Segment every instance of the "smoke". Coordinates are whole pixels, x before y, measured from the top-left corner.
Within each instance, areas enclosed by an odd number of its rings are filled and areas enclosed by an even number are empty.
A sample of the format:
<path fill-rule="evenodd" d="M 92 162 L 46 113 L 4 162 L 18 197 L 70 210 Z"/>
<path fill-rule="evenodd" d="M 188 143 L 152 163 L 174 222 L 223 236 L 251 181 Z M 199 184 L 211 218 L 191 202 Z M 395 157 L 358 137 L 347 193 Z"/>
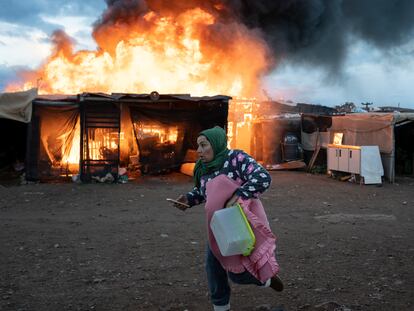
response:
<path fill-rule="evenodd" d="M 73 54 L 73 46 L 75 43 L 74 39 L 72 38 L 68 35 L 62 30 L 55 30 L 52 35 L 51 37 L 51 41 L 54 47 L 54 50 L 53 55 L 55 55 L 61 52 L 64 56 L 69 57 Z"/>
<path fill-rule="evenodd" d="M 347 17 L 349 30 L 364 39 L 381 48 L 390 48 L 404 43 L 412 37 L 414 26 L 414 1 L 406 0 L 383 0 L 379 1 L 371 0 L 367 1 L 349 0 L 343 2 L 343 10 Z"/>
<path fill-rule="evenodd" d="M 267 1 L 263 0 L 255 1 L 242 1 L 228 0 L 231 6 L 237 9 L 238 15 L 249 27 L 261 29 L 265 39 L 271 47 L 277 59 L 325 66 L 334 71 L 338 70 L 345 55 L 346 43 L 341 15 L 341 1 L 329 0 L 285 0 Z"/>
<path fill-rule="evenodd" d="M 339 71 L 346 56 L 349 40 L 356 37 L 384 50 L 391 49 L 404 43 L 413 37 L 414 23 L 414 1 L 410 0 L 283 0 L 275 0 L 271 1 L 263 0 L 250 1 L 246 0 L 227 0 L 228 4 L 249 27 L 260 28 L 276 56 L 295 62 L 300 62 L 322 66 L 331 71 Z"/>
<path fill-rule="evenodd" d="M 410 0 L 262 0 L 247 0 L 178 0 L 174 1 L 160 0 L 107 0 L 107 9 L 95 24 L 94 36 L 99 44 L 107 26 L 117 25 L 121 27 L 132 23 L 142 23 L 142 17 L 150 11 L 160 14 L 168 15 L 194 8 L 199 7 L 215 15 L 218 19 L 221 31 L 226 25 L 231 25 L 236 22 L 240 23 L 253 30 L 267 42 L 276 61 L 274 65 L 281 61 L 296 62 L 323 67 L 330 72 L 336 73 L 340 71 L 347 54 L 350 41 L 355 38 L 359 38 L 384 51 L 397 47 L 412 38 L 414 27 L 414 1 Z M 220 33 L 212 27 L 210 37 L 213 38 Z M 122 40 L 121 34 L 113 40 Z"/>

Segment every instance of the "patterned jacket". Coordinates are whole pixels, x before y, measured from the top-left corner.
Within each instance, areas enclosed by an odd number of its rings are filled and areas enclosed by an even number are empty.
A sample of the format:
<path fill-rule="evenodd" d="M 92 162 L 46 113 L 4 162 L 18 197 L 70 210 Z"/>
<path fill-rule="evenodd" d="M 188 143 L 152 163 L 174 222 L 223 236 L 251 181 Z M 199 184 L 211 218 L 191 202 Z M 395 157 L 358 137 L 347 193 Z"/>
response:
<path fill-rule="evenodd" d="M 214 172 L 202 176 L 200 180 L 200 187 L 194 187 L 192 191 L 187 193 L 187 199 L 190 206 L 193 206 L 204 202 L 206 198 L 206 185 L 208 181 L 221 174 L 224 174 L 242 184 L 240 188 L 236 190 L 236 194 L 240 196 L 243 199 L 257 198 L 260 193 L 262 193 L 270 187 L 271 182 L 271 178 L 268 172 L 250 156 L 242 150 L 230 150 L 228 154 L 228 158 L 224 163 L 222 168 Z"/>

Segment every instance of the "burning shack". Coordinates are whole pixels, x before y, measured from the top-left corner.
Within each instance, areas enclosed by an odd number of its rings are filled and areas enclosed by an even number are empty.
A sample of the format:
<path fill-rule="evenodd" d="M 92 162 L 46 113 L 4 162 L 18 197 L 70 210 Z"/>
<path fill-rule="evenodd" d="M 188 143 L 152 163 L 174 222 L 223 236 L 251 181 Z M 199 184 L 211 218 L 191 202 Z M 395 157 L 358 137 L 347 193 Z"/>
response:
<path fill-rule="evenodd" d="M 86 93 L 70 96 L 49 95 L 36 97 L 32 102 L 32 113 L 30 122 L 27 127 L 26 168 L 26 179 L 31 180 L 46 180 L 64 178 L 79 175 L 81 180 L 87 182 L 97 178 L 102 178 L 110 174 L 117 179 L 120 167 L 138 170 L 143 173 L 159 173 L 179 168 L 190 151 L 196 149 L 196 137 L 201 130 L 217 125 L 226 128 L 227 122 L 229 96 L 192 97 L 188 94 L 160 94 L 153 92 L 149 94 L 118 94 Z"/>

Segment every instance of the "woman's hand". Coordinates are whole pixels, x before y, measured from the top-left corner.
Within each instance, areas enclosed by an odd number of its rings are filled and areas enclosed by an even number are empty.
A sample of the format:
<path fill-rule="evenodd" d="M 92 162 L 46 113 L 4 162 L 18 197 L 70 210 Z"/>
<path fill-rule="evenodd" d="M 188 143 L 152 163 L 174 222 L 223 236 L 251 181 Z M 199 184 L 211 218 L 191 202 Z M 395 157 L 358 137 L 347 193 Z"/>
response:
<path fill-rule="evenodd" d="M 238 201 L 239 197 L 236 193 L 227 201 L 225 208 L 233 206 L 237 201 Z"/>
<path fill-rule="evenodd" d="M 189 204 L 186 196 L 184 195 L 180 195 L 176 200 L 176 201 L 184 203 L 182 204 L 177 203 L 173 203 L 174 207 L 175 207 L 183 211 L 189 208 Z M 184 204 L 185 204 L 186 205 L 182 205 Z"/>

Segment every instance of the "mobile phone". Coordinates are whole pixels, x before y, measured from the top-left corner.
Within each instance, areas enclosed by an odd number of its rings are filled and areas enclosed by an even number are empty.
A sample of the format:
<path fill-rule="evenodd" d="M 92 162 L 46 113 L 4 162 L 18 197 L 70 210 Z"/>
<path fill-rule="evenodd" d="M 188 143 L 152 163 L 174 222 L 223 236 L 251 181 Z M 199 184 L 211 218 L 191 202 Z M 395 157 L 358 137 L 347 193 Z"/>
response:
<path fill-rule="evenodd" d="M 178 201 L 174 199 L 168 198 L 166 198 L 167 201 L 175 203 L 182 205 L 186 207 L 190 207 L 188 204 Z"/>

